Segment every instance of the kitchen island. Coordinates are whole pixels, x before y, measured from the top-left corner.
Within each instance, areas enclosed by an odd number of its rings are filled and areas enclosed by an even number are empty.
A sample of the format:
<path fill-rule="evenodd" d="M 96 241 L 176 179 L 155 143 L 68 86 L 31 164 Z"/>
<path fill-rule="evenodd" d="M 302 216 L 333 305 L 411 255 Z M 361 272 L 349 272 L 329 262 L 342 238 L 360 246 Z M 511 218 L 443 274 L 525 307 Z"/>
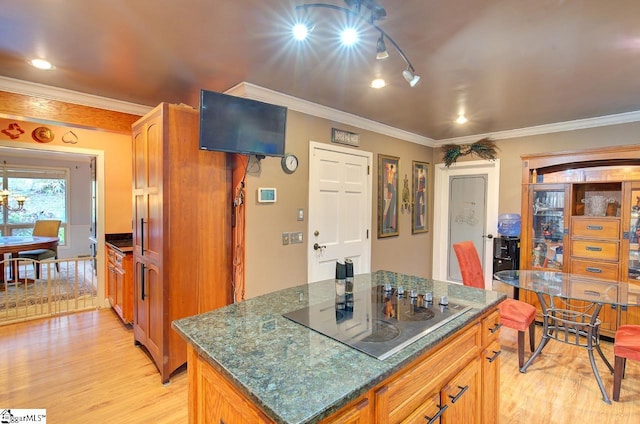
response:
<path fill-rule="evenodd" d="M 171 326 L 188 342 L 189 405 L 190 423 L 274 422 L 279 423 L 345 422 L 395 422 L 408 421 L 436 422 L 440 416 L 444 422 L 497 422 L 500 347 L 498 339 L 500 320 L 497 305 L 505 298 L 504 294 L 385 271 L 355 276 L 354 293 L 380 286 L 402 287 L 406 292 L 431 293 L 436 303 L 445 295 L 450 302 L 472 306 L 469 310 L 425 335 L 384 360 L 380 360 L 286 318 L 282 314 L 335 300 L 336 291 L 332 280 L 294 287 L 255 298 L 199 315 L 176 320 Z"/>

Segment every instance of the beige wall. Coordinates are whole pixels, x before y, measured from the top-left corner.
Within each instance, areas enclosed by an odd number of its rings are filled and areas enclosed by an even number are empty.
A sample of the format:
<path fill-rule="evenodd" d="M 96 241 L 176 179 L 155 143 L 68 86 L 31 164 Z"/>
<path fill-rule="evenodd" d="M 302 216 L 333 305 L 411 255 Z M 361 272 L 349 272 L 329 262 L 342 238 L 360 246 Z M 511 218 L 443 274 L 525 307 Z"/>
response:
<path fill-rule="evenodd" d="M 294 174 L 288 175 L 282 171 L 279 158 L 262 159 L 260 172 L 249 172 L 247 179 L 246 228 L 246 255 L 245 259 L 246 293 L 247 298 L 280 289 L 307 283 L 307 272 L 306 243 L 310 240 L 307 227 L 309 141 L 330 143 L 332 127 L 360 134 L 360 151 L 373 152 L 373 163 L 372 220 L 370 230 L 372 241 L 371 270 L 385 269 L 405 272 L 426 277 L 431 274 L 431 232 L 411 235 L 411 213 L 399 213 L 399 236 L 377 239 L 377 154 L 381 153 L 400 157 L 399 176 L 400 192 L 405 173 L 408 177 L 410 188 L 412 159 L 433 163 L 432 148 L 422 146 L 289 110 L 285 150 L 298 156 L 300 166 Z M 278 191 L 278 201 L 274 204 L 258 204 L 256 197 L 257 187 L 275 187 Z M 305 243 L 282 246 L 281 232 L 291 232 L 304 231 Z M 429 175 L 429 203 L 433 200 L 432 185 L 432 164 Z M 297 221 L 297 208 L 303 208 L 305 212 L 305 221 Z M 433 217 L 429 214 L 430 226 Z"/>
<path fill-rule="evenodd" d="M 45 149 L 51 146 L 59 149 L 74 148 L 104 151 L 105 172 L 105 233 L 132 232 L 131 184 L 132 168 L 131 136 L 126 134 L 118 134 L 109 132 L 52 125 L 45 125 L 53 131 L 55 137 L 52 142 L 45 144 L 37 143 L 31 135 L 34 129 L 43 125 L 38 123 L 13 119 L 0 118 L 0 129 L 7 129 L 11 123 L 18 123 L 24 132 L 19 138 L 13 140 L 7 135 L 0 132 L 0 139 L 4 145 L 31 148 Z M 69 130 L 77 135 L 78 140 L 76 144 L 63 143 L 62 138 Z"/>
<path fill-rule="evenodd" d="M 442 149 L 426 147 L 299 113 L 290 110 L 287 133 L 287 151 L 296 154 L 301 162 L 296 174 L 287 175 L 281 170 L 279 158 L 265 158 L 260 174 L 250 173 L 247 179 L 246 270 L 246 297 L 250 298 L 267 292 L 306 283 L 306 244 L 282 246 L 281 232 L 303 231 L 308 242 L 307 221 L 296 221 L 296 209 L 304 208 L 306 218 L 308 190 L 308 141 L 330 143 L 331 127 L 360 133 L 360 150 L 374 152 L 371 235 L 372 239 L 371 270 L 386 269 L 427 277 L 431 276 L 432 266 L 432 232 L 411 235 L 410 213 L 400 213 L 400 236 L 378 240 L 376 215 L 377 191 L 377 153 L 400 156 L 400 189 L 405 173 L 410 177 L 411 160 L 429 161 L 429 226 L 433 224 L 433 164 L 442 162 Z M 500 149 L 497 156 L 501 159 L 499 213 L 520 213 L 521 191 L 521 155 L 536 153 L 577 150 L 617 145 L 640 144 L 640 122 L 611 126 L 500 140 L 495 141 Z M 256 189 L 261 186 L 278 188 L 278 203 L 269 205 L 259 205 L 256 200 Z M 459 157 L 459 161 L 477 160 L 476 156 Z"/>

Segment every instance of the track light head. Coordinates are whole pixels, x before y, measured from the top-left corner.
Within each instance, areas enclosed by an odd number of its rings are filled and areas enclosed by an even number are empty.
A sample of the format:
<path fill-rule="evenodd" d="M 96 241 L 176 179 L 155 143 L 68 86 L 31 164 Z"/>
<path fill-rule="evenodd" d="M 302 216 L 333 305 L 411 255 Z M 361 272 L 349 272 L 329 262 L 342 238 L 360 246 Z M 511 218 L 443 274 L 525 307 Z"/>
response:
<path fill-rule="evenodd" d="M 292 30 L 294 38 L 299 41 L 302 41 L 306 39 L 310 31 L 307 25 L 303 23 L 298 23 L 293 26 Z"/>
<path fill-rule="evenodd" d="M 402 74 L 405 79 L 409 84 L 411 87 L 415 87 L 419 81 L 421 77 L 415 74 L 413 69 L 411 68 L 406 68 L 408 69 L 404 70 Z"/>
<path fill-rule="evenodd" d="M 384 35 L 381 33 L 379 38 L 377 42 L 376 51 L 377 49 L 376 59 L 381 60 L 381 59 L 385 59 L 389 57 L 384 40 Z"/>

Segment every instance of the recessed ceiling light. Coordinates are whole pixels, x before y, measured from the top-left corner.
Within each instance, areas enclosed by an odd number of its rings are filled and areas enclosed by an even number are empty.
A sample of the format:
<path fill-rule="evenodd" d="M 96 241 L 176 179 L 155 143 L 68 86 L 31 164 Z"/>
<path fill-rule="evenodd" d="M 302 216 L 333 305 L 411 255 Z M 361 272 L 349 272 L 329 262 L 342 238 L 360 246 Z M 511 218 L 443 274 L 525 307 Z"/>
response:
<path fill-rule="evenodd" d="M 375 78 L 370 84 L 370 86 L 373 88 L 378 89 L 382 88 L 386 86 L 386 82 L 384 79 L 380 78 Z"/>
<path fill-rule="evenodd" d="M 32 59 L 30 62 L 32 66 L 42 70 L 49 70 L 53 69 L 53 65 L 49 62 L 47 60 L 41 59 Z"/>
<path fill-rule="evenodd" d="M 460 114 L 456 120 L 455 122 L 458 124 L 464 124 L 469 121 L 468 120 L 464 114 Z"/>

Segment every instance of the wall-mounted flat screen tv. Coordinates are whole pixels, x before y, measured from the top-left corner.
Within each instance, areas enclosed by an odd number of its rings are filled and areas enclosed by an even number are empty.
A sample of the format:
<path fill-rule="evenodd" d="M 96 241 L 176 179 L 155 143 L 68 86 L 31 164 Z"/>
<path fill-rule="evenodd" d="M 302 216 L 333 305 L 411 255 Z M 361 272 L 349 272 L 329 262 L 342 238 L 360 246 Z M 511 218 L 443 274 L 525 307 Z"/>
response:
<path fill-rule="evenodd" d="M 219 151 L 261 156 L 283 156 L 285 152 L 285 136 L 287 112 L 287 108 L 251 99 L 243 98 L 206 90 L 201 90 L 200 107 L 200 126 L 199 147 L 203 150 Z"/>

